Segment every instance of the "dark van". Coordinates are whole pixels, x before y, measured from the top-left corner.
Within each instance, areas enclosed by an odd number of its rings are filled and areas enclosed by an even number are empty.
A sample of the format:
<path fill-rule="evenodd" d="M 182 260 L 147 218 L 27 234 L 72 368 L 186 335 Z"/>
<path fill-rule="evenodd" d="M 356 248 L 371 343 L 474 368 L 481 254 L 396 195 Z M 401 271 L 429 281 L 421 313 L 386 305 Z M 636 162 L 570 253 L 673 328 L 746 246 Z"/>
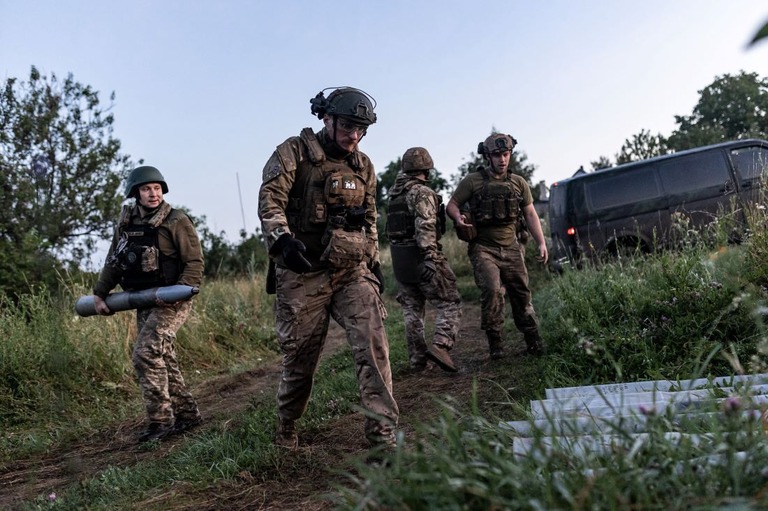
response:
<path fill-rule="evenodd" d="M 696 148 L 575 176 L 555 183 L 550 187 L 549 212 L 553 262 L 556 267 L 586 258 L 594 259 L 602 254 L 614 254 L 628 249 L 650 251 L 665 244 L 673 215 L 678 212 L 689 219 L 691 227 L 699 228 L 711 223 L 719 213 L 730 210 L 732 204 L 740 208 L 745 204 L 762 200 L 760 190 L 768 169 L 768 140 L 746 139 Z"/>

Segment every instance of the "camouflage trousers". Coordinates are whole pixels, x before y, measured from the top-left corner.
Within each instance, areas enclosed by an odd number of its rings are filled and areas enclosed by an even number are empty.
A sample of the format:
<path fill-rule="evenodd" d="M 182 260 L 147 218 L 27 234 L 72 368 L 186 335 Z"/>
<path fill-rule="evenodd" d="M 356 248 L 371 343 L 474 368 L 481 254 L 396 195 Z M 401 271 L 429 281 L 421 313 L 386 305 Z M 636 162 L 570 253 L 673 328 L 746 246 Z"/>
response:
<path fill-rule="evenodd" d="M 136 372 L 150 422 L 172 425 L 176 417 L 196 417 L 199 413 L 197 404 L 185 384 L 176 356 L 175 345 L 176 333 L 186 320 L 191 309 L 191 301 L 187 300 L 168 307 L 152 307 L 137 310 L 137 337 L 132 356 L 133 364 Z"/>
<path fill-rule="evenodd" d="M 486 333 L 502 335 L 504 330 L 505 290 L 510 302 L 515 327 L 523 334 L 538 334 L 538 320 L 531 301 L 528 273 L 524 261 L 523 252 L 518 244 L 505 248 L 485 246 L 477 243 L 471 243 L 469 249 L 469 257 L 473 268 L 475 281 L 481 292 L 481 327 Z"/>
<path fill-rule="evenodd" d="M 349 274 L 348 278 L 332 280 L 327 270 L 300 275 L 284 268 L 277 267 L 277 283 L 275 309 L 277 335 L 283 355 L 282 372 L 277 394 L 278 416 L 281 421 L 296 420 L 302 416 L 308 404 L 320 355 L 325 343 L 331 317 L 345 330 L 348 343 L 351 347 L 359 385 L 361 404 L 365 414 L 365 436 L 372 445 L 394 443 L 394 432 L 399 416 L 399 411 L 392 393 L 392 377 L 389 359 L 389 346 L 384 324 L 386 311 L 379 293 L 377 278 L 362 264 L 359 269 Z"/>
<path fill-rule="evenodd" d="M 462 312 L 461 305 L 461 299 L 457 288 L 455 275 L 447 260 L 435 260 L 436 271 L 431 281 L 414 284 L 406 284 L 398 282 L 399 289 L 396 300 L 402 305 L 406 334 L 406 339 L 410 363 L 413 368 L 422 365 L 426 362 L 427 346 L 425 340 L 425 305 L 428 301 L 437 311 L 433 339 L 433 343 L 444 346 L 447 350 L 451 350 L 455 343 L 460 324 Z"/>

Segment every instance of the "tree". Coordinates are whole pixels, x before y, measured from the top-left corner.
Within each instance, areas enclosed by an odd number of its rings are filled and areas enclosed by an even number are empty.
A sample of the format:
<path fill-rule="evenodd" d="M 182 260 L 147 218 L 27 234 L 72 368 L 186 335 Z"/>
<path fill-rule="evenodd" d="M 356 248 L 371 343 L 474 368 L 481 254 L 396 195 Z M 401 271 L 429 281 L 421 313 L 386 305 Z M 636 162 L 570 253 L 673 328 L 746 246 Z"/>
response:
<path fill-rule="evenodd" d="M 114 117 L 109 111 L 114 103 L 114 92 L 106 109 L 102 108 L 98 92 L 75 81 L 71 74 L 61 82 L 54 73 L 44 78 L 33 65 L 27 83 L 9 77 L 0 93 L 0 241 L 0 276 L 15 276 L 12 282 L 2 280 L 0 288 L 11 289 L 21 283 L 32 284 L 49 281 L 50 277 L 39 271 L 41 265 L 50 270 L 50 263 L 54 261 L 75 266 L 94 250 L 96 241 L 110 237 L 114 221 L 118 214 L 122 197 L 118 194 L 121 181 L 131 166 L 128 156 L 120 153 L 121 142 L 112 136 Z"/>
<path fill-rule="evenodd" d="M 392 161 L 386 166 L 385 171 L 377 175 L 377 193 L 376 197 L 377 209 L 379 215 L 383 214 L 386 207 L 388 191 L 392 188 L 396 180 L 397 175 L 402 165 L 402 158 L 398 156 L 397 160 Z"/>
<path fill-rule="evenodd" d="M 726 74 L 716 78 L 714 82 L 699 92 L 701 97 L 690 116 L 675 116 L 678 127 L 667 140 L 669 147 L 677 151 L 724 141 L 752 137 L 765 139 L 768 135 L 768 80 L 759 78 L 758 74 L 741 71 L 738 75 L 733 76 Z"/>
<path fill-rule="evenodd" d="M 660 133 L 656 135 L 651 135 L 650 131 L 642 130 L 639 134 L 634 135 L 631 139 L 626 139 L 620 151 L 616 156 L 616 163 L 620 164 L 644 160 L 656 156 L 666 154 L 670 152 L 668 148 L 666 140 Z"/>
<path fill-rule="evenodd" d="M 591 161 L 590 164 L 593 171 L 597 171 L 606 169 L 610 168 L 614 165 L 609 158 L 605 156 L 601 155 L 596 161 Z M 584 171 L 583 166 L 578 170 Z"/>

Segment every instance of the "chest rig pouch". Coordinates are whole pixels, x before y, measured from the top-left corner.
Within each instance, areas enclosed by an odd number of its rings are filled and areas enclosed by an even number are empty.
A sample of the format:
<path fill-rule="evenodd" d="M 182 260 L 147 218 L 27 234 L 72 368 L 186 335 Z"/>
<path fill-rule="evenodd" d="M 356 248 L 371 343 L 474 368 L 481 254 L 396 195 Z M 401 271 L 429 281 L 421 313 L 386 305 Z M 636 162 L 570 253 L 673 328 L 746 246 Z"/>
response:
<path fill-rule="evenodd" d="M 480 226 L 495 225 L 504 225 L 516 222 L 520 212 L 520 204 L 522 197 L 515 188 L 513 183 L 509 178 L 502 180 L 492 180 L 485 169 L 481 169 L 483 180 L 483 186 L 482 191 L 470 205 L 473 219 L 476 225 Z"/>
<path fill-rule="evenodd" d="M 178 262 L 163 255 L 159 249 L 158 240 L 158 226 L 151 224 L 125 224 L 120 229 L 120 234 L 111 263 L 122 271 L 121 287 L 126 290 L 139 290 L 176 283 L 180 273 Z M 156 224 L 160 223 L 165 217 L 154 222 Z"/>
<path fill-rule="evenodd" d="M 311 129 L 307 128 L 301 131 L 300 137 L 307 147 L 311 166 L 303 178 L 298 178 L 293 188 L 286 213 L 291 229 L 303 233 L 321 235 L 321 244 L 324 248 L 320 260 L 327 263 L 331 268 L 348 268 L 356 266 L 365 259 L 368 241 L 366 235 L 367 222 L 365 217 L 367 210 L 365 204 L 366 184 L 363 178 L 355 172 L 353 166 L 345 161 L 339 162 L 329 161 Z"/>
<path fill-rule="evenodd" d="M 115 251 L 115 255 L 118 265 L 122 272 L 121 286 L 127 290 L 145 289 L 163 283 L 160 261 L 160 252 L 157 245 L 157 229 L 147 224 L 140 225 L 128 225 L 122 230 L 118 244 Z"/>
<path fill-rule="evenodd" d="M 325 188 L 325 194 L 328 207 L 329 218 L 322 242 L 327 247 L 319 260 L 326 261 L 333 268 L 349 268 L 354 267 L 364 260 L 368 242 L 366 234 L 367 223 L 365 218 L 367 209 L 364 205 L 366 185 L 363 179 L 349 169 L 338 169 L 331 172 L 326 179 Z"/>

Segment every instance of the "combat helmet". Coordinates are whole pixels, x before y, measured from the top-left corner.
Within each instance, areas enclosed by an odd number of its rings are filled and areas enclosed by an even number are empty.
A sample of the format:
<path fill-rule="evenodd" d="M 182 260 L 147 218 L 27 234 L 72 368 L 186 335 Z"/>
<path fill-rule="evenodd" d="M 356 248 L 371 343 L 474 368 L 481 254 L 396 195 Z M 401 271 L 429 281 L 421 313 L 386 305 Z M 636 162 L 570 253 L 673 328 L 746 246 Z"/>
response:
<path fill-rule="evenodd" d="M 168 193 L 168 186 L 163 176 L 158 169 L 152 166 L 139 166 L 131 171 L 127 179 L 125 189 L 127 198 L 137 197 L 137 190 L 140 185 L 148 183 L 157 183 L 161 184 L 162 191 L 164 194 Z"/>
<path fill-rule="evenodd" d="M 487 137 L 484 142 L 479 143 L 478 148 L 478 153 L 486 157 L 494 153 L 506 151 L 512 151 L 517 144 L 517 140 L 512 137 L 511 135 L 498 133 L 494 133 Z"/>
<path fill-rule="evenodd" d="M 402 170 L 406 173 L 413 173 L 423 171 L 431 171 L 434 167 L 433 160 L 428 151 L 422 147 L 413 147 L 406 150 L 402 158 Z"/>
<path fill-rule="evenodd" d="M 377 103 L 371 96 L 362 90 L 351 87 L 332 87 L 321 90 L 314 98 L 310 99 L 311 107 L 311 113 L 321 119 L 326 115 L 343 117 L 361 125 L 368 126 L 376 122 L 377 118 L 374 109 Z M 330 89 L 334 89 L 326 99 L 324 92 Z"/>

